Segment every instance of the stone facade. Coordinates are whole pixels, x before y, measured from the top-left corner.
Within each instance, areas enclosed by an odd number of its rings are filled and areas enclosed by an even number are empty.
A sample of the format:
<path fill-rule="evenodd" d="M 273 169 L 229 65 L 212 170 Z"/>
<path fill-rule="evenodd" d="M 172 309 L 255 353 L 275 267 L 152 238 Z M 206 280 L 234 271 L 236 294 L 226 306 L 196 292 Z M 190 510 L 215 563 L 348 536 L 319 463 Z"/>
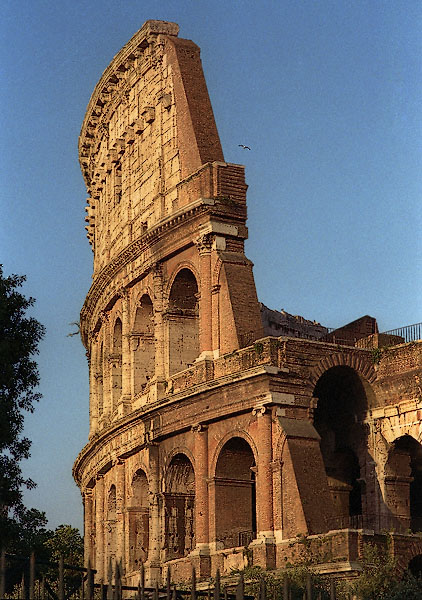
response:
<path fill-rule="evenodd" d="M 421 437 L 422 395 L 420 382 L 422 343 L 409 343 L 377 351 L 377 333 L 359 347 L 289 336 L 265 337 L 250 261 L 246 257 L 246 187 L 243 167 L 224 162 L 196 44 L 179 38 L 177 24 L 149 20 L 114 58 L 97 85 L 88 106 L 79 141 L 80 160 L 88 191 L 87 230 L 94 254 L 94 278 L 81 313 L 81 333 L 90 364 L 90 439 L 76 460 L 73 474 L 82 492 L 85 518 L 85 552 L 101 578 L 105 578 L 110 558 L 122 559 L 126 583 L 138 584 L 140 562 L 144 563 L 148 582 L 160 581 L 171 564 L 173 579 L 187 579 L 194 564 L 200 577 L 214 574 L 218 567 L 225 574 L 248 563 L 268 568 L 282 568 L 287 560 L 299 559 L 303 550 L 299 536 L 307 536 L 322 571 L 353 573 L 364 540 L 380 536 L 383 529 L 395 529 L 394 543 L 404 562 L 421 553 L 420 537 L 410 532 L 422 530 L 422 474 Z M 294 317 L 312 333 L 325 334 L 325 327 Z"/>

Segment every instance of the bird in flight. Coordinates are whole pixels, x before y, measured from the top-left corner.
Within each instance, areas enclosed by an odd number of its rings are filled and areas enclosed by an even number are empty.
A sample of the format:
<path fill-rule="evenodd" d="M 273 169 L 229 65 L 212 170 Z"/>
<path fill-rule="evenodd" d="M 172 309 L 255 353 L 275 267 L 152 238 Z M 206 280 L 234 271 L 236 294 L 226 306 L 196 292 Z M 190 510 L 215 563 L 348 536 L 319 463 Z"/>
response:
<path fill-rule="evenodd" d="M 238 144 L 239 147 L 241 147 L 246 150 L 250 150 L 252 149 L 248 146 L 242 144 Z"/>

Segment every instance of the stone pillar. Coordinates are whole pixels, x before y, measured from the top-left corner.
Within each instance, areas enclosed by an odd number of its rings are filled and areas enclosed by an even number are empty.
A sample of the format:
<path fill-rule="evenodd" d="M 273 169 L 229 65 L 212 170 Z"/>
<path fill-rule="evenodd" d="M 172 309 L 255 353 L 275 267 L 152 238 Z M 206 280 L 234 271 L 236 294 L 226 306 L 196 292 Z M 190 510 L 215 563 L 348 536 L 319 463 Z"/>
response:
<path fill-rule="evenodd" d="M 163 313 L 164 309 L 163 302 L 163 280 L 162 267 L 158 262 L 152 270 L 154 299 L 153 301 L 154 319 L 155 352 L 155 379 L 158 381 L 165 379 L 165 365 L 164 342 L 164 330 Z"/>
<path fill-rule="evenodd" d="M 253 549 L 254 563 L 266 569 L 275 567 L 275 544 L 273 526 L 273 483 L 272 478 L 273 474 L 272 455 L 272 417 L 270 411 L 264 407 L 260 407 L 253 410 L 253 414 L 257 416 L 257 470 L 256 493 L 257 504 L 256 508 L 257 520 L 257 539 L 252 543 Z"/>
<path fill-rule="evenodd" d="M 212 329 L 213 351 L 214 357 L 219 357 L 220 339 L 220 318 L 219 313 L 220 309 L 219 304 L 219 294 L 221 286 L 217 284 L 213 286 L 211 290 L 212 310 Z"/>
<path fill-rule="evenodd" d="M 89 438 L 91 438 L 98 429 L 98 407 L 97 380 L 96 376 L 97 366 L 97 354 L 98 356 L 96 341 L 90 335 L 90 354 L 87 353 L 89 369 Z"/>
<path fill-rule="evenodd" d="M 105 540 L 104 531 L 104 521 L 105 517 L 104 508 L 104 504 L 105 500 L 104 495 L 104 480 L 102 475 L 98 475 L 95 486 L 95 498 L 96 504 L 95 525 L 96 541 L 95 548 L 96 546 L 95 568 L 97 571 L 97 576 L 100 581 L 105 581 L 106 570 L 104 566 L 105 560 L 104 544 Z"/>
<path fill-rule="evenodd" d="M 103 413 L 106 418 L 110 416 L 112 411 L 112 370 L 109 358 L 112 346 L 110 331 L 110 317 L 109 313 L 105 312 L 102 315 L 103 327 L 104 331 L 103 338 Z"/>
<path fill-rule="evenodd" d="M 117 528 L 116 535 L 117 539 L 116 550 L 116 558 L 119 562 L 121 558 L 123 565 L 126 565 L 125 554 L 125 529 L 126 497 L 125 474 L 125 464 L 123 460 L 118 460 L 116 467 L 116 508 Z"/>
<path fill-rule="evenodd" d="M 196 569 L 198 576 L 205 577 L 209 577 L 211 573 L 211 565 L 209 545 L 209 509 L 208 486 L 208 427 L 202 424 L 192 425 L 192 431 L 195 437 L 194 443 L 195 455 L 195 532 L 196 546 L 191 555 L 191 559 Z"/>
<path fill-rule="evenodd" d="M 199 333 L 200 358 L 204 358 L 208 356 L 212 356 L 213 345 L 212 334 L 212 301 L 211 278 L 211 249 L 212 239 L 210 235 L 206 234 L 196 240 L 196 245 L 198 249 L 200 258 L 200 290 Z"/>
<path fill-rule="evenodd" d="M 92 559 L 93 555 L 93 538 L 92 534 L 93 518 L 93 505 L 92 490 L 87 488 L 83 494 L 84 520 L 84 564 L 87 568 L 89 560 L 92 568 L 94 567 Z"/>
<path fill-rule="evenodd" d="M 122 317 L 122 394 L 118 408 L 119 412 L 119 416 L 123 416 L 130 411 L 131 401 L 131 366 L 130 333 L 130 305 L 129 294 L 127 290 L 122 289 L 120 293 L 121 297 Z"/>
<path fill-rule="evenodd" d="M 148 446 L 149 470 L 149 494 L 150 502 L 149 507 L 150 511 L 149 542 L 148 559 L 145 564 L 147 584 L 152 587 L 156 582 L 160 583 L 160 510 L 159 512 L 160 502 L 159 469 L 159 447 L 153 443 Z"/>

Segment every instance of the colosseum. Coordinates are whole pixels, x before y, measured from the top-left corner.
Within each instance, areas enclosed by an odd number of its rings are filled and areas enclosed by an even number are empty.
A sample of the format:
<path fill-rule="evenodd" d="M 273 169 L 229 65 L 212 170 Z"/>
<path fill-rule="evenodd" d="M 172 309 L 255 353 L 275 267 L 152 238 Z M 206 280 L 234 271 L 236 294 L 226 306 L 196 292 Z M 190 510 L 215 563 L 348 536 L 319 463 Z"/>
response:
<path fill-rule="evenodd" d="M 251 264 L 243 251 L 247 234 L 245 167 L 225 162 L 202 69 L 199 48 L 192 41 L 179 38 L 176 23 L 148 20 L 112 60 L 90 98 L 79 141 L 80 162 L 88 192 L 87 231 L 94 255 L 93 281 L 81 313 L 81 333 L 90 365 L 89 441 L 77 458 L 73 473 L 84 499 L 85 555 L 104 580 L 110 558 L 121 560 L 126 584 L 137 584 L 141 562 L 149 582 L 159 582 L 170 564 L 174 580 L 186 580 L 194 565 L 199 578 L 251 565 L 274 570 L 301 559 L 305 538 L 318 569 L 323 573 L 354 574 L 364 541 L 383 541 L 390 530 L 391 548 L 402 566 L 422 566 L 422 435 L 421 344 L 419 330 L 410 340 L 397 332 L 379 333 L 375 319 L 367 315 L 334 332 L 303 318 L 271 310 L 258 302 Z"/>

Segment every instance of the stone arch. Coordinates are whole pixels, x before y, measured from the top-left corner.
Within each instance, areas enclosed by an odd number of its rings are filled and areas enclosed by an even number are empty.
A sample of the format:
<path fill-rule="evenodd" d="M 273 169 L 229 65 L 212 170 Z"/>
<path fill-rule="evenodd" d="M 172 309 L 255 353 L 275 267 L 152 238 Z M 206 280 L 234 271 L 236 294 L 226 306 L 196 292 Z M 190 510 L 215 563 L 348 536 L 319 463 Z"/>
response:
<path fill-rule="evenodd" d="M 131 349 L 133 353 L 133 365 L 134 373 L 133 386 L 135 395 L 142 391 L 150 380 L 154 377 L 155 371 L 155 347 L 154 324 L 154 314 L 153 304 L 148 294 L 142 294 L 135 305 L 135 311 L 131 336 Z"/>
<path fill-rule="evenodd" d="M 399 437 L 390 446 L 386 463 L 384 469 L 384 499 L 387 510 L 387 522 L 383 524 L 389 529 L 393 528 L 400 531 L 422 532 L 422 445 L 414 438 L 406 434 Z"/>
<path fill-rule="evenodd" d="M 331 368 L 339 366 L 346 366 L 351 368 L 356 371 L 363 380 L 362 382 L 372 400 L 373 393 L 371 388 L 367 385 L 374 382 L 377 375 L 371 357 L 369 353 L 363 355 L 361 350 L 359 353 L 351 351 L 346 351 L 339 353 L 331 354 L 325 357 L 316 364 L 311 370 L 309 378 L 311 385 L 314 387 L 322 375 Z"/>
<path fill-rule="evenodd" d="M 119 315 L 117 316 L 114 321 L 112 332 L 112 352 L 110 356 L 110 360 L 112 373 L 111 380 L 112 378 L 112 411 L 116 410 L 117 405 L 122 393 L 122 321 Z"/>
<path fill-rule="evenodd" d="M 397 438 L 407 435 L 415 439 L 417 442 L 422 443 L 422 422 L 418 416 L 418 411 L 414 411 L 414 418 L 410 418 L 407 422 L 403 420 L 402 415 L 399 414 L 390 416 L 381 420 L 381 431 L 384 438 L 389 444 L 393 444 Z"/>
<path fill-rule="evenodd" d="M 186 454 L 180 452 L 174 453 L 166 468 L 164 481 L 165 485 L 164 499 L 165 519 L 165 543 L 167 560 L 181 558 L 189 553 L 195 546 L 194 504 L 195 500 L 195 475 L 192 463 Z"/>
<path fill-rule="evenodd" d="M 215 540 L 225 548 L 247 546 L 256 536 L 256 507 L 255 474 L 256 460 L 251 445 L 246 441 L 245 437 L 234 434 L 224 443 L 219 452 L 215 467 L 215 475 L 212 481 L 214 488 Z"/>
<path fill-rule="evenodd" d="M 413 573 L 410 567 L 411 563 L 415 559 L 414 565 L 417 569 L 421 556 L 422 558 L 422 541 L 415 540 L 405 548 L 400 548 L 400 551 L 396 555 L 397 562 L 396 565 L 396 570 L 398 573 L 402 573 L 408 569 Z"/>
<path fill-rule="evenodd" d="M 235 437 L 243 438 L 247 442 L 251 448 L 254 456 L 255 464 L 256 462 L 258 453 L 256 445 L 251 435 L 244 430 L 240 429 L 239 430 L 231 431 L 225 434 L 219 441 L 214 452 L 214 454 L 210 462 L 210 476 L 215 477 L 216 469 L 217 462 L 221 451 L 225 444 L 231 439 Z"/>
<path fill-rule="evenodd" d="M 130 482 L 130 490 L 129 501 L 127 509 L 129 524 L 129 566 L 131 570 L 137 570 L 148 558 L 150 518 L 150 510 L 149 487 L 147 475 L 143 468 L 137 468 L 132 475 Z"/>
<path fill-rule="evenodd" d="M 172 280 L 168 294 L 167 309 L 165 313 L 165 320 L 167 324 L 168 352 L 168 369 L 169 375 L 182 371 L 192 364 L 199 354 L 199 304 L 198 297 L 199 289 L 198 280 L 191 268 L 179 268 Z"/>
<path fill-rule="evenodd" d="M 331 525 L 339 528 L 350 527 L 359 527 L 374 522 L 376 518 L 373 501 L 375 490 L 367 488 L 366 483 L 375 486 L 375 477 L 374 464 L 368 452 L 368 429 L 363 421 L 373 396 L 368 397 L 368 385 L 365 385 L 361 374 L 344 360 L 342 364 L 335 364 L 323 372 L 317 380 L 314 389 L 314 426 L 320 436 L 320 447 L 330 490 L 333 501 L 336 522 Z"/>
<path fill-rule="evenodd" d="M 172 272 L 170 276 L 167 281 L 166 288 L 164 294 L 164 299 L 168 302 L 174 282 L 177 277 L 181 271 L 186 270 L 191 271 L 196 280 L 199 290 L 200 284 L 200 274 L 193 262 L 184 260 L 184 261 L 180 262 L 177 266 Z"/>

